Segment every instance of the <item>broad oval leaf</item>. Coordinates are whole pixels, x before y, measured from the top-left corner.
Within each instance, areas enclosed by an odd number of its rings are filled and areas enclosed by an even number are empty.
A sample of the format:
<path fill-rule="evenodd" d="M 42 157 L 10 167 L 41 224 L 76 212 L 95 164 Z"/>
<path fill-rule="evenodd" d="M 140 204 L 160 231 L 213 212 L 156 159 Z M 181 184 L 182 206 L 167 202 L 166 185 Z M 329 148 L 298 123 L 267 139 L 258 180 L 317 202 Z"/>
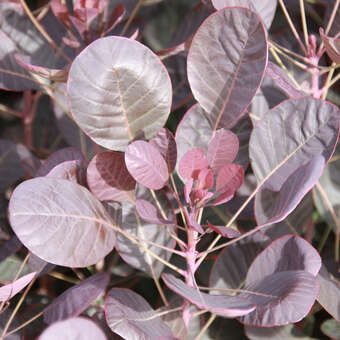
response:
<path fill-rule="evenodd" d="M 173 335 L 169 327 L 162 320 L 143 297 L 128 289 L 116 288 L 112 288 L 107 295 L 105 302 L 105 311 L 107 323 L 111 330 L 126 339 L 132 340 L 149 339 L 173 339 Z"/>
<path fill-rule="evenodd" d="M 239 142 L 237 136 L 229 130 L 222 129 L 222 130 L 217 131 L 215 135 L 209 143 L 208 147 L 207 156 L 210 168 L 216 173 L 224 166 L 233 162 L 237 155 L 239 147 Z"/>
<path fill-rule="evenodd" d="M 136 181 L 150 189 L 157 190 L 161 189 L 165 185 L 168 180 L 169 174 L 167 164 L 161 154 L 155 146 L 145 141 L 135 141 L 128 146 L 125 153 L 125 161 L 128 171 Z"/>
<path fill-rule="evenodd" d="M 253 326 L 266 327 L 279 326 L 300 321 L 308 314 L 316 299 L 319 287 L 315 277 L 311 273 L 300 270 L 293 270 L 291 271 L 281 271 L 268 276 L 262 277 L 256 281 L 246 284 L 244 288 L 248 293 L 242 293 L 238 296 L 246 298 L 256 304 L 256 310 L 238 319 L 244 324 Z M 253 294 L 248 292 L 255 292 Z"/>
<path fill-rule="evenodd" d="M 88 319 L 80 317 L 72 318 L 54 323 L 44 330 L 44 332 L 40 335 L 39 340 L 60 340 L 58 339 L 69 340 L 79 339 L 86 340 L 94 340 L 92 339 L 101 340 L 108 340 L 104 333 L 96 324 L 96 323 Z"/>
<path fill-rule="evenodd" d="M 113 248 L 116 240 L 115 223 L 100 202 L 85 188 L 68 180 L 40 177 L 23 182 L 13 192 L 9 206 L 9 220 L 14 231 L 22 243 L 33 253 L 48 262 L 60 265 L 74 267 L 85 267 L 96 263 L 105 257 Z"/>
<path fill-rule="evenodd" d="M 237 190 L 239 189 L 243 182 L 244 178 L 244 172 L 243 168 L 239 165 L 235 164 L 231 164 L 223 166 L 220 170 L 219 170 L 216 181 L 216 191 L 224 193 L 225 192 L 229 192 L 233 193 Z"/>
<path fill-rule="evenodd" d="M 87 182 L 90 189 L 99 200 L 104 201 L 121 201 L 130 200 L 132 195 L 132 190 L 134 190 L 136 183 L 128 171 L 125 162 L 123 153 L 118 152 L 108 151 L 97 154 L 91 161 L 87 170 Z"/>
<path fill-rule="evenodd" d="M 80 315 L 83 311 L 91 305 L 94 300 L 104 293 L 106 287 L 109 282 L 109 273 L 98 273 L 70 288 L 55 299 L 53 301 L 43 312 L 44 322 L 48 324 Z"/>
<path fill-rule="evenodd" d="M 28 274 L 18 279 L 12 283 L 8 284 L 4 286 L 0 287 L 0 301 L 6 301 L 10 299 L 18 293 L 30 283 L 34 277 L 36 273 L 34 272 L 29 274 Z"/>
<path fill-rule="evenodd" d="M 96 40 L 80 53 L 73 62 L 70 70 L 68 84 L 68 92 L 70 104 L 70 108 L 76 122 L 96 143 L 112 150 L 124 151 L 129 143 L 136 138 L 143 137 L 149 139 L 156 135 L 159 130 L 165 123 L 170 111 L 172 94 L 171 82 L 168 73 L 158 57 L 145 46 L 134 40 L 116 36 L 111 36 Z"/>
<path fill-rule="evenodd" d="M 321 159 L 327 162 L 333 152 L 338 138 L 339 128 L 339 111 L 336 106 L 327 102 L 309 97 L 303 97 L 286 100 L 271 110 L 254 129 L 250 141 L 250 156 L 253 170 L 258 182 L 258 187 L 263 186 L 263 190 L 269 190 L 273 192 L 285 191 L 289 192 L 290 188 L 286 187 L 284 183 L 290 187 L 295 187 L 290 182 L 294 183 L 294 178 L 289 179 L 290 176 L 296 175 L 301 176 L 301 183 L 295 192 L 291 194 L 289 201 L 294 202 L 281 218 L 283 218 L 296 206 L 321 174 L 322 169 Z M 267 223 L 267 219 L 261 219 L 260 223 Z M 259 209 L 261 202 L 258 198 L 257 205 Z M 280 220 L 276 218 L 276 223 Z"/>
<path fill-rule="evenodd" d="M 195 98 L 206 112 L 214 131 L 220 128 L 232 128 L 245 112 L 261 83 L 267 62 L 267 46 L 265 30 L 257 14 L 247 8 L 230 7 L 221 10 L 209 16 L 200 27 L 193 39 L 188 56 L 188 79 Z"/>
<path fill-rule="evenodd" d="M 222 316 L 231 318 L 245 315 L 255 310 L 256 306 L 249 301 L 249 300 L 237 297 L 225 295 L 209 295 L 209 294 L 200 292 L 199 290 L 189 286 L 179 279 L 174 276 L 170 274 L 163 274 L 162 278 L 166 285 L 172 290 L 201 309 L 208 310 L 213 313 Z"/>
<path fill-rule="evenodd" d="M 286 235 L 273 242 L 256 257 L 249 269 L 247 276 L 247 282 L 251 282 L 262 279 L 266 276 L 273 274 L 277 272 L 297 270 L 302 270 L 308 272 L 314 276 L 318 275 L 321 265 L 321 259 L 318 253 L 309 243 L 299 236 L 293 235 Z"/>

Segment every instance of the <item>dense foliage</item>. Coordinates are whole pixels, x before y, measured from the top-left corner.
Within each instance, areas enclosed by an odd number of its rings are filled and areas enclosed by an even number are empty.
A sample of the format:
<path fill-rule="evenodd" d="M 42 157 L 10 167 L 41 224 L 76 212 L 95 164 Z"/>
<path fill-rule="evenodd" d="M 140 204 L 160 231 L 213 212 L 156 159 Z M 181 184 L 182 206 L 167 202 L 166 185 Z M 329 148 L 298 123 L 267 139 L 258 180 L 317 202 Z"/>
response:
<path fill-rule="evenodd" d="M 339 263 L 340 230 L 339 129 L 340 1 L 236 0 L 167 1 L 157 0 L 50 0 L 30 8 L 24 0 L 0 1 L 0 83 L 1 91 L 0 188 L 1 225 L 0 265 L 1 339 L 243 339 L 309 339 L 327 337 L 339 340 L 340 304 Z"/>

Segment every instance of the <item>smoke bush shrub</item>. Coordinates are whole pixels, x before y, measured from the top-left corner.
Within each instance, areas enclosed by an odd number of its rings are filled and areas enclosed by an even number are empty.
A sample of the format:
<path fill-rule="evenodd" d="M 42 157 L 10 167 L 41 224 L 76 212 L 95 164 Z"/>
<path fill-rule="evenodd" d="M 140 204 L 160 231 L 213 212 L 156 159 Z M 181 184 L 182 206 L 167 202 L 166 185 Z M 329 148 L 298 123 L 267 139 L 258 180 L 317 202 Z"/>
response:
<path fill-rule="evenodd" d="M 9 228 L 4 215 L 2 219 L 3 232 L 0 253 L 5 267 L 11 261 L 17 265 L 1 274 L 4 286 L 0 288 L 2 339 L 13 337 L 48 339 L 221 339 L 275 339 L 317 336 L 319 331 L 311 319 L 320 316 L 323 333 L 332 335 L 340 318 L 340 294 L 338 278 L 333 275 L 339 265 L 340 222 L 339 211 L 340 193 L 338 176 L 339 94 L 335 85 L 339 77 L 339 1 L 300 1 L 297 7 L 289 1 L 277 1 L 221 0 L 195 1 L 167 43 L 159 40 L 157 15 L 166 16 L 166 10 L 176 10 L 162 1 L 71 1 L 51 0 L 33 13 L 24 0 L 0 2 L 1 30 L 0 87 L 7 91 L 23 91 L 17 109 L 3 103 L 0 109 L 9 117 L 17 117 L 23 129 L 23 140 L 0 139 L 0 183 L 2 212 L 8 211 Z M 53 113 L 46 133 L 46 119 L 37 126 L 41 101 L 48 96 Z M 17 314 L 23 315 L 33 303 L 37 309 L 32 316 L 13 321 Z M 25 287 L 21 300 L 13 297 Z M 58 280 L 70 282 L 63 289 Z M 61 135 L 52 142 L 57 128 Z M 319 31 L 311 26 L 317 20 Z"/>

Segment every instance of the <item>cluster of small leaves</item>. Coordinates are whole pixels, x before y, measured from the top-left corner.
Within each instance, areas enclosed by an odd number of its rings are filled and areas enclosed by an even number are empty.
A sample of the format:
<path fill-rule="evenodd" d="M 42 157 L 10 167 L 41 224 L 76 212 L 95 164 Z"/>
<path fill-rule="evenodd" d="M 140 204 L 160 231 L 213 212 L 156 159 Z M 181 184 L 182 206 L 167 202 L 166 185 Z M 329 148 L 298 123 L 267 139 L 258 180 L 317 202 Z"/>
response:
<path fill-rule="evenodd" d="M 329 314 L 320 331 L 337 339 L 337 324 L 340 320 L 340 288 L 335 268 L 339 268 L 340 222 L 339 209 L 340 199 L 338 138 L 340 121 L 339 96 L 334 85 L 340 76 L 336 72 L 340 59 L 339 28 L 340 2 L 300 2 L 298 8 L 288 1 L 196 0 L 164 49 L 153 52 L 150 47 L 156 44 L 157 20 L 153 19 L 163 7 L 162 1 L 134 0 L 52 0 L 33 13 L 24 0 L 0 2 L 0 87 L 7 91 L 23 91 L 21 109 L 0 104 L 0 110 L 19 119 L 23 130 L 23 140 L 0 139 L 0 181 L 1 233 L 0 257 L 5 265 L 15 263 L 14 268 L 0 270 L 10 272 L 0 290 L 1 338 L 20 336 L 23 327 L 29 333 L 40 315 L 39 333 L 24 338 L 55 339 L 217 339 L 213 332 L 236 329 L 240 322 L 248 339 L 299 339 L 308 319 L 322 308 Z M 23 301 L 13 297 L 25 288 L 26 305 L 34 301 L 33 285 L 36 281 L 47 298 L 53 297 L 55 288 L 42 280 L 48 276 L 74 283 L 46 306 L 40 298 L 37 313 L 21 327 L 14 318 Z M 42 132 L 35 127 L 41 102 L 47 95 L 50 99 L 53 120 L 43 142 L 35 140 Z M 148 289 L 161 299 L 148 301 L 132 289 L 141 276 L 151 278 Z M 309 34 L 306 22 L 317 15 L 315 7 L 324 6 L 324 25 L 321 17 L 317 33 Z M 282 32 L 276 27 L 275 14 L 279 21 L 285 15 L 292 33 Z M 315 216 L 326 223 L 328 230 L 318 237 Z M 301 35 L 295 28 L 289 14 L 302 17 Z M 183 115 L 173 134 L 168 128 L 182 111 Z M 284 41 L 286 36 L 296 40 L 298 48 Z M 61 133 L 53 142 L 56 127 Z M 198 321 L 203 312 L 211 315 Z"/>

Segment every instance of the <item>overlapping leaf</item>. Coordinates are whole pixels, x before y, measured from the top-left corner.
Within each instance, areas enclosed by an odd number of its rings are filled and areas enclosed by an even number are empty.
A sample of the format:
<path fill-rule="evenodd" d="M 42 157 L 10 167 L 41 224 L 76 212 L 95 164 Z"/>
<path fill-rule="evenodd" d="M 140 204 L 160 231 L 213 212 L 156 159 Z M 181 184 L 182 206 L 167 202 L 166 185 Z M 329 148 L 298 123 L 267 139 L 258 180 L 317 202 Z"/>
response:
<path fill-rule="evenodd" d="M 80 315 L 84 310 L 90 306 L 93 301 L 103 294 L 109 281 L 109 275 L 106 273 L 98 273 L 83 281 L 77 285 L 75 285 L 56 298 L 44 311 L 44 322 L 48 324 Z"/>
<path fill-rule="evenodd" d="M 105 305 L 105 312 L 108 325 L 112 331 L 120 335 L 125 339 L 137 340 L 138 339 L 173 339 L 172 331 L 169 328 L 156 313 L 145 299 L 131 290 L 118 288 L 112 288 L 109 292 L 106 298 Z"/>
<path fill-rule="evenodd" d="M 108 152 L 98 153 L 91 161 L 87 170 L 87 181 L 90 189 L 100 201 L 123 201 L 131 199 L 133 195 L 132 191 L 134 190 L 136 183 L 128 171 L 125 164 L 124 155 L 119 152 L 106 151 Z"/>
<path fill-rule="evenodd" d="M 8 284 L 4 286 L 0 287 L 0 301 L 6 301 L 10 299 L 14 296 L 30 283 L 34 277 L 36 273 L 34 272 L 29 274 L 28 274 L 18 279 L 12 283 Z"/>
<path fill-rule="evenodd" d="M 32 252 L 46 261 L 60 265 L 75 267 L 83 267 L 91 265 L 102 259 L 113 249 L 116 238 L 114 227 L 115 223 L 100 202 L 85 188 L 67 180 L 42 177 L 29 180 L 22 183 L 16 188 L 11 197 L 9 208 L 9 217 L 11 225 L 21 242 Z"/>
<path fill-rule="evenodd" d="M 245 315 L 251 312 L 256 308 L 254 304 L 250 303 L 250 301 L 242 298 L 225 295 L 210 295 L 206 293 L 203 293 L 196 289 L 187 285 L 182 281 L 174 276 L 170 274 L 163 274 L 162 278 L 166 285 L 172 290 L 183 297 L 187 300 L 194 304 L 201 309 L 208 310 L 213 313 L 219 315 L 226 317 L 235 317 Z"/>
<path fill-rule="evenodd" d="M 168 182 L 169 173 L 167 164 L 157 147 L 145 141 L 135 141 L 128 146 L 125 153 L 125 160 L 126 166 L 129 172 L 136 181 L 150 189 L 157 190 L 161 189 Z"/>
<path fill-rule="evenodd" d="M 322 170 L 322 161 L 326 163 L 332 154 L 338 138 L 339 124 L 339 109 L 330 103 L 308 97 L 287 100 L 271 110 L 254 129 L 250 141 L 250 157 L 254 173 L 258 181 L 258 185 L 263 187 L 263 190 L 270 190 L 278 197 L 282 195 L 277 203 L 281 210 L 283 218 L 295 207 L 316 181 Z M 294 187 L 296 183 L 292 185 L 295 175 L 301 176 L 301 182 L 298 187 Z M 256 198 L 256 215 L 260 210 L 260 206 L 265 200 Z M 261 224 L 270 221 L 270 217 L 261 219 Z M 288 203 L 287 199 L 289 190 L 291 190 Z M 288 192 L 279 194 L 280 190 Z"/>
<path fill-rule="evenodd" d="M 200 27 L 193 39 L 188 56 L 188 79 L 195 98 L 205 111 L 214 131 L 220 128 L 232 128 L 245 112 L 261 83 L 267 61 L 267 47 L 265 30 L 257 14 L 246 8 L 230 7 L 221 10 L 209 16 Z"/>
<path fill-rule="evenodd" d="M 79 126 L 97 143 L 112 150 L 124 151 L 129 143 L 136 138 L 143 137 L 147 139 L 153 138 L 164 124 L 170 111 L 172 90 L 168 73 L 158 57 L 153 54 L 148 48 L 136 41 L 116 36 L 97 39 L 78 55 L 71 66 L 68 83 L 68 92 L 70 103 L 70 108 L 75 119 Z"/>

